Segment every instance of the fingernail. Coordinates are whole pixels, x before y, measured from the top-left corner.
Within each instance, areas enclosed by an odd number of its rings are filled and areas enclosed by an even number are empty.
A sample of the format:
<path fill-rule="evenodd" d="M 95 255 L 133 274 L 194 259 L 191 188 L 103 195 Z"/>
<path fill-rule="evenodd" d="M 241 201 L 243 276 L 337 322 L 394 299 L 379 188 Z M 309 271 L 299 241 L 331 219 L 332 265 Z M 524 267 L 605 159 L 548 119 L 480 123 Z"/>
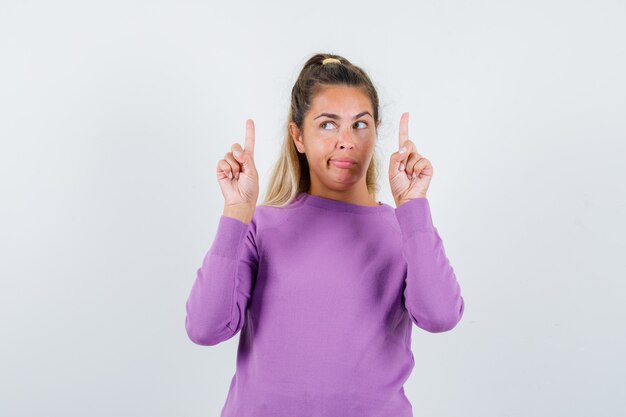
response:
<path fill-rule="evenodd" d="M 401 163 L 399 168 L 399 172 L 400 171 L 404 170 L 405 166 L 403 163 Z"/>
<path fill-rule="evenodd" d="M 406 152 L 406 147 L 402 147 L 399 151 L 400 154 L 402 154 Z"/>
<path fill-rule="evenodd" d="M 233 151 L 233 155 L 237 157 L 239 157 L 241 154 L 241 152 L 237 151 Z"/>
<path fill-rule="evenodd" d="M 228 174 L 229 179 L 232 179 L 232 172 L 229 172 L 229 176 Z"/>
<path fill-rule="evenodd" d="M 412 178 L 416 178 L 416 172 L 413 172 L 412 177 Z"/>
<path fill-rule="evenodd" d="M 239 172 L 238 171 L 235 175 L 235 179 L 236 177 L 238 180 L 239 176 Z"/>

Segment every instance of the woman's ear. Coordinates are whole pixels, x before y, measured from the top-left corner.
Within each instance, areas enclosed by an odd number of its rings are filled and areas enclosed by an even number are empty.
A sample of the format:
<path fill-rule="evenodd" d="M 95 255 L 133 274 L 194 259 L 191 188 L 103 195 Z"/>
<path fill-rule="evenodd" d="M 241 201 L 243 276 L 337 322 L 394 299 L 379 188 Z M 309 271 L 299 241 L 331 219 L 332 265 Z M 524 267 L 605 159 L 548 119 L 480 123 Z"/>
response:
<path fill-rule="evenodd" d="M 294 122 L 290 122 L 289 124 L 289 128 L 290 134 L 299 153 L 304 153 L 304 145 L 302 141 L 300 129 L 298 127 Z"/>

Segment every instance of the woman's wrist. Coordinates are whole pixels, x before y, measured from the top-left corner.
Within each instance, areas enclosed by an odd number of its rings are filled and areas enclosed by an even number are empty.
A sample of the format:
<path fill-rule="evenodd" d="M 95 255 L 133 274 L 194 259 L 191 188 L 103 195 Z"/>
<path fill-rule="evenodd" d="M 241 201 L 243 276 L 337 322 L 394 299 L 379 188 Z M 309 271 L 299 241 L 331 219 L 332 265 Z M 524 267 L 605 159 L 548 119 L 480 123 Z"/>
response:
<path fill-rule="evenodd" d="M 250 223 L 253 217 L 254 211 L 254 207 L 244 206 L 224 206 L 223 215 L 229 217 L 239 220 L 246 224 Z"/>

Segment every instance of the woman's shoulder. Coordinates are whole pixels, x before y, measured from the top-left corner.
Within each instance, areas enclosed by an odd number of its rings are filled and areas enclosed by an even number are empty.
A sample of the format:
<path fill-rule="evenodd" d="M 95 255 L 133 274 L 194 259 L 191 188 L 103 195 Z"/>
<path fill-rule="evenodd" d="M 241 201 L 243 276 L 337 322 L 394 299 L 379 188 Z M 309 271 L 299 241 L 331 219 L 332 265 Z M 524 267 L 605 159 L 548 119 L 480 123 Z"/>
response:
<path fill-rule="evenodd" d="M 296 211 L 298 204 L 293 202 L 282 207 L 262 204 L 256 206 L 252 221 L 254 224 L 257 230 L 267 229 L 277 227 L 286 222 Z"/>

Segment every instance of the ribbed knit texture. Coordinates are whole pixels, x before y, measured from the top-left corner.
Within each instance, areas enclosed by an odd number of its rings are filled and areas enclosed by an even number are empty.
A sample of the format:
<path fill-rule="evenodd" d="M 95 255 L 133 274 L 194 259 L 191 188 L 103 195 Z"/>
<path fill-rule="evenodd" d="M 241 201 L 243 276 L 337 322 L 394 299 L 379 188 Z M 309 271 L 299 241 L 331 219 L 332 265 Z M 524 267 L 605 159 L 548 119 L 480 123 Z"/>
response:
<path fill-rule="evenodd" d="M 215 345 L 239 333 L 236 371 L 231 380 L 228 395 L 222 408 L 221 417 L 413 417 L 412 407 L 402 388 L 415 366 L 411 346 L 412 323 L 429 333 L 445 332 L 455 327 L 463 315 L 464 301 L 453 269 L 445 253 L 443 242 L 433 224 L 428 199 L 419 197 L 396 208 L 383 203 L 368 207 L 302 193 L 286 207 L 257 206 L 250 224 L 222 215 L 213 242 L 200 267 L 186 304 L 186 332 L 194 343 L 207 346 Z"/>

